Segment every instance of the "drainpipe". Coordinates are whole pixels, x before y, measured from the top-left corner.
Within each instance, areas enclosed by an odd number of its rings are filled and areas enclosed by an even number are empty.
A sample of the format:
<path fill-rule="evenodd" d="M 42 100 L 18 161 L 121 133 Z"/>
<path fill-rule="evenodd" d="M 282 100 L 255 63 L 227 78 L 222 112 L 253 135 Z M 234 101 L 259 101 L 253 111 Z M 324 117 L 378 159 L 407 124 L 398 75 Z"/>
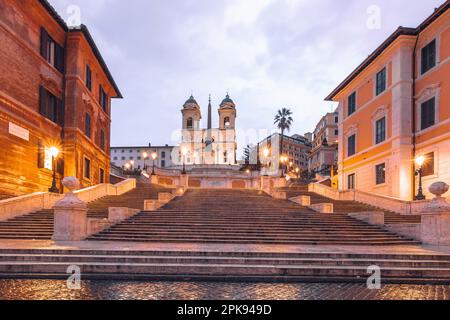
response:
<path fill-rule="evenodd" d="M 412 183 L 412 199 L 413 201 L 416 193 L 415 178 L 415 169 L 416 147 L 416 121 L 417 123 L 416 114 L 416 91 L 417 63 L 416 52 L 421 30 L 421 27 L 419 26 L 417 35 L 413 51 L 412 68 L 412 78 L 413 76 L 412 83 L 412 131 L 413 157 L 413 161 L 412 168 L 413 166 Z"/>

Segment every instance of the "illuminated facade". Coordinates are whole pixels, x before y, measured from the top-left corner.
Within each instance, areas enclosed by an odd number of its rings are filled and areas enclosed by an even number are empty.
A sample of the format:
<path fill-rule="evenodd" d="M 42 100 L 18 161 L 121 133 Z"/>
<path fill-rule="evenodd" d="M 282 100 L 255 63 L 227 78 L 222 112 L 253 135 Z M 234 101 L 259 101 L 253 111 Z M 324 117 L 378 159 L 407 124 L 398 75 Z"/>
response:
<path fill-rule="evenodd" d="M 418 168 L 414 160 L 423 155 L 426 159 L 422 169 L 424 184 L 424 191 L 428 192 L 428 185 L 439 180 L 450 183 L 450 14 L 450 4 L 448 0 L 417 28 L 407 28 L 401 27 L 396 31 L 328 96 L 326 100 L 339 102 L 339 186 L 341 190 L 354 189 L 411 201 L 417 193 L 418 183 L 415 173 Z"/>

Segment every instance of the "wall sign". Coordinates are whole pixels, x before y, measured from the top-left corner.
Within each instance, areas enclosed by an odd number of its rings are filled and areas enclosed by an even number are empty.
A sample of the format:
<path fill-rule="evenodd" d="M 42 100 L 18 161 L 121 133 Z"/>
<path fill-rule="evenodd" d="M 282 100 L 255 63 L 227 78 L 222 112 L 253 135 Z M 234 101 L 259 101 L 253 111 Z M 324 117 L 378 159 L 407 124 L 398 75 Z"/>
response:
<path fill-rule="evenodd" d="M 9 133 L 24 140 L 29 141 L 29 130 L 26 130 L 26 129 L 15 124 L 11 122 L 9 122 Z"/>

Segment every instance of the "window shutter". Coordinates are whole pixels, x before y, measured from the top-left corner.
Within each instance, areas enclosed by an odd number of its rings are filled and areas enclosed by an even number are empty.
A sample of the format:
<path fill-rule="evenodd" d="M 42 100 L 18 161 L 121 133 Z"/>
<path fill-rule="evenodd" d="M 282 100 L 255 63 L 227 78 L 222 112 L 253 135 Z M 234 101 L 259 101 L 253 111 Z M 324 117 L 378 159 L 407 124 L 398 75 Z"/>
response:
<path fill-rule="evenodd" d="M 39 110 L 40 114 L 46 116 L 47 112 L 47 92 L 43 86 L 40 86 L 39 91 Z"/>
<path fill-rule="evenodd" d="M 65 49 L 55 42 L 55 65 L 56 69 L 63 73 L 64 73 L 65 57 Z"/>
<path fill-rule="evenodd" d="M 47 60 L 47 50 L 48 38 L 48 34 L 46 30 L 42 27 L 41 28 L 40 53 L 43 58 Z"/>
<path fill-rule="evenodd" d="M 56 170 L 60 175 L 64 175 L 64 160 L 62 158 L 58 158 L 57 161 L 57 166 Z"/>
<path fill-rule="evenodd" d="M 65 115 L 64 109 L 64 105 L 62 100 L 60 99 L 56 99 L 56 123 L 62 127 L 64 126 L 64 113 Z"/>
<path fill-rule="evenodd" d="M 103 89 L 101 85 L 99 85 L 99 103 L 102 107 L 103 105 Z"/>
<path fill-rule="evenodd" d="M 44 168 L 44 156 L 45 156 L 44 152 L 44 148 L 42 144 L 42 141 L 38 141 L 37 151 L 37 164 L 38 168 Z"/>

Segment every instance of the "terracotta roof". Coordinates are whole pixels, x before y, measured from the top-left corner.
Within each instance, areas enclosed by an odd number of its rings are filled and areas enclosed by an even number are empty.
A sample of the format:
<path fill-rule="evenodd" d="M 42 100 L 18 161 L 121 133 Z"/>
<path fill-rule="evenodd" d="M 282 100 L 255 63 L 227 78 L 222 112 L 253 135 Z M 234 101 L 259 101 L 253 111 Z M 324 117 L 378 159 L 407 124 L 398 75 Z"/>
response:
<path fill-rule="evenodd" d="M 107 77 L 116 92 L 116 96 L 112 98 L 123 98 L 123 97 L 118 87 L 107 66 L 90 33 L 88 29 L 84 24 L 78 27 L 73 28 L 69 28 L 65 22 L 57 12 L 47 0 L 39 0 L 40 3 L 55 20 L 61 27 L 64 31 L 69 32 L 82 32 L 84 36 L 89 44 Z"/>
<path fill-rule="evenodd" d="M 400 27 L 390 36 L 365 60 L 331 93 L 324 99 L 327 101 L 333 101 L 333 98 L 351 82 L 381 54 L 385 50 L 400 36 L 405 35 L 416 36 L 444 13 L 450 8 L 450 0 L 448 0 L 433 12 L 435 13 L 430 16 L 416 28 L 412 28 Z"/>

